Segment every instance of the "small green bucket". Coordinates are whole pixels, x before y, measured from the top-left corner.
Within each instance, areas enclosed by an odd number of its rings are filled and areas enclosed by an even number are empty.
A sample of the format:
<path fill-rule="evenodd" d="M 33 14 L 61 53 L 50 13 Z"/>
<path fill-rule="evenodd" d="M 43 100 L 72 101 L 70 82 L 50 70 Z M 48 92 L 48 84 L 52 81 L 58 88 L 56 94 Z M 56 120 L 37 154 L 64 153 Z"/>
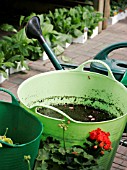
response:
<path fill-rule="evenodd" d="M 115 79 L 108 65 L 103 62 L 99 60 L 90 60 L 80 65 L 77 69 L 72 70 L 52 71 L 53 72 L 44 73 L 34 76 L 24 81 L 20 86 L 18 90 L 18 95 L 20 100 L 24 107 L 30 111 L 35 115 L 42 121 L 44 125 L 44 129 L 43 138 L 48 136 L 52 136 L 62 141 L 63 137 L 63 133 L 61 129 L 58 125 L 63 121 L 70 120 L 69 127 L 65 133 L 64 138 L 67 146 L 78 145 L 82 145 L 84 141 L 87 137 L 90 131 L 100 128 L 104 131 L 110 132 L 111 136 L 110 137 L 112 144 L 113 149 L 110 153 L 106 153 L 100 160 L 101 166 L 105 167 L 105 170 L 109 170 L 111 166 L 113 160 L 118 146 L 123 132 L 127 121 L 127 90 L 124 85 L 116 80 Z M 111 120 L 99 122 L 86 122 L 76 121 L 71 118 L 61 111 L 55 109 L 58 113 L 63 115 L 64 120 L 49 117 L 38 113 L 36 107 L 39 106 L 43 106 L 53 109 L 51 106 L 59 104 L 80 104 L 92 106 L 108 112 L 115 115 L 117 118 Z M 85 65 L 93 62 L 97 62 L 104 65 L 108 71 L 108 76 L 97 73 L 82 70 Z"/>
<path fill-rule="evenodd" d="M 38 119 L 23 108 L 19 105 L 19 103 L 13 94 L 9 91 L 5 89 L 1 88 L 0 87 L 0 91 L 6 92 L 6 93 L 10 94 L 12 99 L 12 103 L 7 102 L 3 101 L 0 101 L 0 135 L 3 136 L 6 130 L 7 127 L 8 129 L 6 136 L 12 139 L 14 144 L 14 145 L 7 146 L 3 144 L 3 147 L 0 148 L 0 170 L 28 170 L 31 166 L 31 170 L 35 167 L 34 166 L 35 160 L 38 154 L 38 151 L 40 142 L 40 138 L 42 134 L 43 128 L 42 124 Z M 30 158 L 31 159 L 26 159 L 26 158 Z"/>

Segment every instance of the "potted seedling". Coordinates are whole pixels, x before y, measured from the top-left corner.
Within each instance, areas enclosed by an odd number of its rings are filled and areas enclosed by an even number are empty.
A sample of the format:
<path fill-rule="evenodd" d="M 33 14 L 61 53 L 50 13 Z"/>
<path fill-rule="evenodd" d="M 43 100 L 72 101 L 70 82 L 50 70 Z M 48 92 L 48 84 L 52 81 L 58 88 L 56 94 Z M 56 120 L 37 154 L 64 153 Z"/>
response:
<path fill-rule="evenodd" d="M 14 66 L 14 64 L 10 62 L 6 61 L 5 62 L 4 54 L 1 50 L 0 55 L 0 84 L 6 80 L 8 78 L 9 74 L 9 68 Z"/>
<path fill-rule="evenodd" d="M 42 55 L 42 51 L 38 44 L 39 43 L 35 40 L 31 40 L 26 37 L 25 33 L 25 29 L 23 28 L 15 33 L 7 36 L 3 36 L 1 40 L 0 41 L 0 46 L 2 54 L 4 58 L 4 61 L 9 62 L 14 64 L 10 65 L 12 66 L 10 69 L 10 73 L 12 73 L 20 71 L 27 69 L 27 70 L 29 69 L 27 64 L 27 60 L 34 60 L 38 59 Z"/>

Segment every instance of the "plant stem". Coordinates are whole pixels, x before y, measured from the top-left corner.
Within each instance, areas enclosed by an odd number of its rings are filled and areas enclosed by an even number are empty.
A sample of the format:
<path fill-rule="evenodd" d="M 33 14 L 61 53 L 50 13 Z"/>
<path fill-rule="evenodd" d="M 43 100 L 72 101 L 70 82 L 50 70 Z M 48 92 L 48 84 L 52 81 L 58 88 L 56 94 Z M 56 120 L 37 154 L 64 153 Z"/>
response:
<path fill-rule="evenodd" d="M 28 170 L 31 170 L 30 161 L 31 158 L 29 154 L 28 156 L 24 156 L 24 159 L 27 161 L 28 165 Z"/>
<path fill-rule="evenodd" d="M 28 164 L 28 170 L 31 170 L 30 162 L 31 161 L 27 160 Z"/>
<path fill-rule="evenodd" d="M 66 150 L 65 139 L 65 131 L 63 127 L 63 145 L 65 150 Z"/>
<path fill-rule="evenodd" d="M 8 131 L 8 128 L 6 128 L 6 130 L 4 134 L 5 137 Z"/>

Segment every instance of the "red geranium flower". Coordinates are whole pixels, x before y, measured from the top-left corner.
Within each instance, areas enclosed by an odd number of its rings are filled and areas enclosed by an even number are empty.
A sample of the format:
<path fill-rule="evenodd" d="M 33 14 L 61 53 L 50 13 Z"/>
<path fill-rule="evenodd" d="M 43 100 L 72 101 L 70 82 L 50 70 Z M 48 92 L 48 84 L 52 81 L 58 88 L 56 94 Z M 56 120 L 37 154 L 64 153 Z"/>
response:
<path fill-rule="evenodd" d="M 89 138 L 92 140 L 96 141 L 97 142 L 99 147 L 105 150 L 111 150 L 112 146 L 111 148 L 111 142 L 109 138 L 110 134 L 109 132 L 105 132 L 103 131 L 99 128 L 97 128 L 97 129 L 90 132 L 90 134 Z"/>

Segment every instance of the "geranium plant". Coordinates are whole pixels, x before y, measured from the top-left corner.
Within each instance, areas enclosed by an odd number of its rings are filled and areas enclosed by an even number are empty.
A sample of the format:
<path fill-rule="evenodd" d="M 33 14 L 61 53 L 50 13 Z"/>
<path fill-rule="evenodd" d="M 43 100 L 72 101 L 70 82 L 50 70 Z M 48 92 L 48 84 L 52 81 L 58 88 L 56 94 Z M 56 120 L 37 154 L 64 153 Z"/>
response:
<path fill-rule="evenodd" d="M 52 169 L 55 170 L 59 169 L 63 170 L 65 169 L 67 170 L 72 169 L 76 170 L 97 169 L 101 170 L 105 167 L 99 167 L 98 162 L 99 158 L 103 156 L 107 151 L 110 152 L 112 148 L 111 142 L 109 136 L 110 138 L 110 133 L 104 131 L 99 128 L 96 129 L 89 132 L 88 136 L 84 142 L 82 146 L 78 145 L 75 145 L 70 147 L 66 147 L 66 142 L 64 139 L 64 134 L 67 129 L 68 129 L 68 124 L 69 126 L 70 122 L 69 120 L 67 124 L 62 122 L 59 126 L 63 131 L 63 141 L 64 145 L 62 147 L 60 141 L 51 137 L 49 137 L 44 141 L 42 143 L 41 148 L 43 148 L 39 150 L 39 154 L 37 160 L 36 168 L 39 170 L 43 169 L 44 170 L 48 170 Z"/>

